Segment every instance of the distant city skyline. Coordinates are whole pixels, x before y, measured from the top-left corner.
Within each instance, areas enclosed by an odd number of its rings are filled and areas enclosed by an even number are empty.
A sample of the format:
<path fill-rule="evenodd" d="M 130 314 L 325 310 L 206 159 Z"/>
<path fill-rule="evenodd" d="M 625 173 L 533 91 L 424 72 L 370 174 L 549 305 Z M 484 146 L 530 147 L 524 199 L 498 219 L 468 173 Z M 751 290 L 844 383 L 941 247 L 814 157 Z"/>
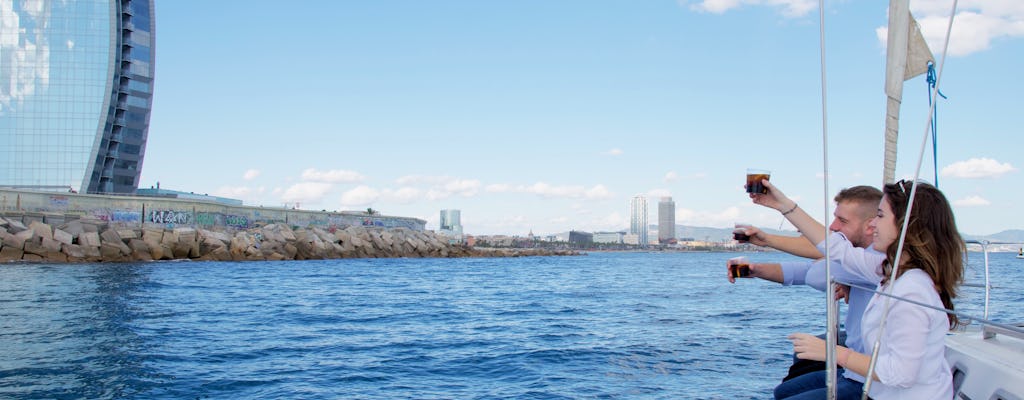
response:
<path fill-rule="evenodd" d="M 881 182 L 885 106 L 884 77 L 886 6 L 872 2 L 825 2 L 829 144 L 828 189 L 824 179 L 818 12 L 813 3 L 795 0 L 778 2 L 667 0 L 641 2 L 523 1 L 354 2 L 313 1 L 303 18 L 283 18 L 279 3 L 178 0 L 156 3 L 159 53 L 148 148 L 140 184 L 241 199 L 248 205 L 277 206 L 300 203 L 303 209 L 366 210 L 427 220 L 429 229 L 438 229 L 438 209 L 460 209 L 466 234 L 548 234 L 570 230 L 611 231 L 630 226 L 629 199 L 638 192 L 650 199 L 673 196 L 677 224 L 726 228 L 739 221 L 765 227 L 790 227 L 777 212 L 752 204 L 742 188 L 746 167 L 772 170 L 772 181 L 818 220 L 830 220 L 831 198 L 843 187 Z M 961 2 L 939 88 L 949 98 L 938 101 L 938 171 L 928 146 L 921 176 L 935 180 L 954 205 L 960 231 L 986 235 L 1024 226 L 1019 148 L 1019 93 L 1024 92 L 1016 67 L 1024 62 L 1024 10 L 1004 2 Z M 908 81 L 904 92 L 897 178 L 912 178 L 927 121 L 927 81 L 923 76 Z M 935 56 L 941 56 L 950 5 L 941 1 L 911 0 L 911 7 Z"/>

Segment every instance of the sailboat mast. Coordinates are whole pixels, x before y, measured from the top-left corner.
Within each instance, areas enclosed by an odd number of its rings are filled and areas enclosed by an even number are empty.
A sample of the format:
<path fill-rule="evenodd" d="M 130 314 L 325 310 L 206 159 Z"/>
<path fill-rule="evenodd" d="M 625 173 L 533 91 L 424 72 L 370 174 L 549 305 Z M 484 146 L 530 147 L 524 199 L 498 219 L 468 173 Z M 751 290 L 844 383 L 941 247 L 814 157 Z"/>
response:
<path fill-rule="evenodd" d="M 885 85 L 885 91 L 887 98 L 886 106 L 883 184 L 894 182 L 894 178 L 897 154 L 897 146 L 900 110 L 907 60 L 907 53 L 909 38 L 909 23 L 910 19 L 909 0 L 891 0 L 889 7 Z"/>

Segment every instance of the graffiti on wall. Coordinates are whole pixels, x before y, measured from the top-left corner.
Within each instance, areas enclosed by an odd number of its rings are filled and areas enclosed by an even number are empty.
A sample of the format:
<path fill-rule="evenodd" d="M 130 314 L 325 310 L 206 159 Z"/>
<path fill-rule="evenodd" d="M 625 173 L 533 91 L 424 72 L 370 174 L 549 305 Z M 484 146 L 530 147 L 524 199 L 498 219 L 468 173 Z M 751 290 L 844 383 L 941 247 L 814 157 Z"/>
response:
<path fill-rule="evenodd" d="M 197 213 L 195 222 L 197 225 L 208 226 L 225 226 L 237 228 L 248 228 L 250 224 L 249 218 L 243 215 L 237 215 L 217 213 L 207 213 Z"/>
<path fill-rule="evenodd" d="M 141 212 L 136 211 L 112 210 L 110 216 L 110 222 L 137 222 L 141 220 Z"/>
<path fill-rule="evenodd" d="M 69 198 L 65 196 L 50 196 L 49 202 L 51 207 L 62 209 L 66 209 L 69 204 Z"/>
<path fill-rule="evenodd" d="M 149 217 L 149 222 L 160 224 L 173 224 L 177 225 L 186 224 L 190 224 L 192 220 L 191 216 L 191 212 L 168 210 L 160 210 L 158 211 L 151 211 Z"/>

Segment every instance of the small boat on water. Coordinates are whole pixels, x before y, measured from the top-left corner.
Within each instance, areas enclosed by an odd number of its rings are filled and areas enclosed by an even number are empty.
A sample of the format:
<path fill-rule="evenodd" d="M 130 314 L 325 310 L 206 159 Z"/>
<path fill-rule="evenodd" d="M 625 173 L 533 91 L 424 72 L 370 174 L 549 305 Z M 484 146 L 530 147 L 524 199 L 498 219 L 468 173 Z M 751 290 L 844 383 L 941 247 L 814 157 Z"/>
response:
<path fill-rule="evenodd" d="M 1015 257 L 1018 259 L 1024 259 L 1024 247 L 1022 247 L 1019 251 L 1017 256 Z"/>

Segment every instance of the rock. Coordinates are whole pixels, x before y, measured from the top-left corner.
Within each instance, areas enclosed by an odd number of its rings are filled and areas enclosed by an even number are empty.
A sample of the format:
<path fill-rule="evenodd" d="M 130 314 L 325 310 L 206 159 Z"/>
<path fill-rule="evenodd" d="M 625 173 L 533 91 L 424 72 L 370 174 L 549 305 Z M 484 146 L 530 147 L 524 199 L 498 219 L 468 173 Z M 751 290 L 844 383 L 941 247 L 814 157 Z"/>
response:
<path fill-rule="evenodd" d="M 4 262 L 17 261 L 22 259 L 24 253 L 22 249 L 4 245 L 0 250 L 0 262 Z"/>
<path fill-rule="evenodd" d="M 15 235 L 5 232 L 0 232 L 0 245 L 7 246 L 14 246 L 14 243 L 17 242 L 22 243 L 19 247 L 23 246 L 23 242 L 23 240 L 16 239 Z"/>
<path fill-rule="evenodd" d="M 28 227 L 24 225 L 24 224 L 17 220 L 11 219 L 4 219 L 8 223 L 6 228 L 8 232 L 12 234 L 16 234 L 23 231 L 28 230 Z"/>
<path fill-rule="evenodd" d="M 151 246 L 143 240 L 139 239 L 130 239 L 128 245 L 132 251 L 131 255 L 134 260 L 139 261 L 152 261 L 153 259 Z"/>
<path fill-rule="evenodd" d="M 74 239 L 73 235 L 60 229 L 54 229 L 53 234 L 53 239 L 63 244 L 73 244 Z"/>
<path fill-rule="evenodd" d="M 106 246 L 112 246 L 117 247 L 124 257 L 130 256 L 132 252 L 131 248 L 129 248 L 116 230 L 112 229 L 107 229 L 100 234 L 101 243 L 101 251 L 104 255 L 104 260 L 108 259 L 102 248 Z"/>
<path fill-rule="evenodd" d="M 31 254 L 27 253 L 22 256 L 21 260 L 29 262 L 40 262 L 44 261 L 44 257 L 35 254 Z"/>
<path fill-rule="evenodd" d="M 85 229 L 82 222 L 79 220 L 74 220 L 66 223 L 60 226 L 59 229 L 69 234 L 73 237 L 77 237 L 84 233 Z"/>
<path fill-rule="evenodd" d="M 99 234 L 96 232 L 90 232 L 86 231 L 79 236 L 78 240 L 78 244 L 84 247 L 96 247 L 98 248 L 101 244 L 101 240 Z"/>
<path fill-rule="evenodd" d="M 62 244 L 62 253 L 66 254 L 69 262 L 83 262 L 87 261 L 87 256 L 85 251 L 80 245 L 74 244 Z"/>
<path fill-rule="evenodd" d="M 99 248 L 102 260 L 106 262 L 121 262 L 128 261 L 127 255 L 123 254 L 121 250 L 121 247 L 116 245 L 109 242 L 104 242 Z M 123 243 L 120 244 L 124 245 Z"/>
<path fill-rule="evenodd" d="M 34 221 L 29 225 L 29 229 L 35 232 L 36 236 L 43 238 L 53 239 L 53 232 L 52 228 L 48 225 L 42 222 Z"/>

